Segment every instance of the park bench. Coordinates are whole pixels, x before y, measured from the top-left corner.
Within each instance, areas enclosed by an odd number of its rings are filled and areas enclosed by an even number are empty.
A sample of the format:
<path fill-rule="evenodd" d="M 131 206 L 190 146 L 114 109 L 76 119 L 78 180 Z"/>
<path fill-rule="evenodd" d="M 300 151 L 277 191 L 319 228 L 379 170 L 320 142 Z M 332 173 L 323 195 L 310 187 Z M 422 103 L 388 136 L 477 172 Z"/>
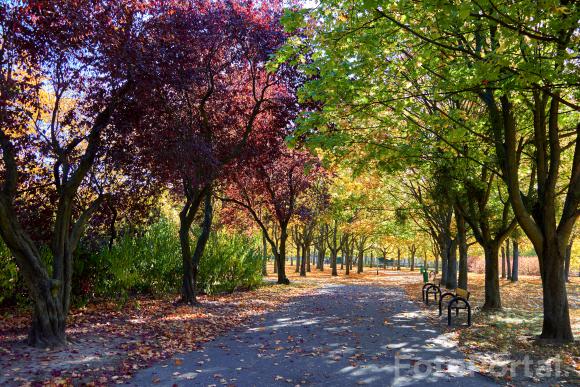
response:
<path fill-rule="evenodd" d="M 440 285 L 431 282 L 427 282 L 429 283 L 424 284 L 422 290 L 422 300 L 426 303 L 424 304 L 429 305 L 429 295 L 433 295 L 434 302 L 441 298 L 441 292 Z"/>
<path fill-rule="evenodd" d="M 467 310 L 467 326 L 471 326 L 471 305 L 469 304 L 469 300 L 470 292 L 464 289 L 457 288 L 452 292 L 447 292 L 440 295 L 439 300 L 439 316 L 443 315 L 442 314 L 442 308 L 446 298 L 451 298 L 447 304 L 448 318 L 448 325 L 451 326 L 451 311 L 455 310 L 457 317 L 460 310 Z"/>

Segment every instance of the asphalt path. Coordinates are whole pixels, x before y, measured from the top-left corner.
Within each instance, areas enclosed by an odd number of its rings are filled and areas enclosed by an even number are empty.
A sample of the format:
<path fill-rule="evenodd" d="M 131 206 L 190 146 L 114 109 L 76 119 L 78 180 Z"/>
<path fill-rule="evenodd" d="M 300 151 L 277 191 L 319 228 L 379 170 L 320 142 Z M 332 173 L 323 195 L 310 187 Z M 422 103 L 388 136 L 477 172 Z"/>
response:
<path fill-rule="evenodd" d="M 139 372 L 132 381 L 133 385 L 186 386 L 354 386 L 358 385 L 379 386 L 413 386 L 438 385 L 482 387 L 496 385 L 493 381 L 477 373 L 463 355 L 446 336 L 439 333 L 418 311 L 418 306 L 408 300 L 403 290 L 395 286 L 345 285 L 326 285 L 276 311 L 252 320 L 230 333 L 204 345 L 200 350 L 180 356 Z"/>

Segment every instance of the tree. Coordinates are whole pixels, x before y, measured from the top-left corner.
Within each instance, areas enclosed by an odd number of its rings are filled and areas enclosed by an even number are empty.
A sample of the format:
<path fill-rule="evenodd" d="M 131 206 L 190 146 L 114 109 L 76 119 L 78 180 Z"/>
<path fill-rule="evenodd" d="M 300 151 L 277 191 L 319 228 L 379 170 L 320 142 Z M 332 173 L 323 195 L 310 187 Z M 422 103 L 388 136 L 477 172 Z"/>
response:
<path fill-rule="evenodd" d="M 337 265 L 337 259 L 338 251 L 342 250 L 344 246 L 345 239 L 339 236 L 339 223 L 337 219 L 332 220 L 332 226 L 326 225 L 326 229 L 324 233 L 326 236 L 326 241 L 328 248 L 330 251 L 330 261 L 332 273 L 332 276 L 338 276 Z"/>
<path fill-rule="evenodd" d="M 367 144 L 369 151 L 363 158 L 393 159 L 402 148 L 407 159 L 422 157 L 410 147 L 396 147 L 399 139 L 409 140 L 414 130 L 442 142 L 458 157 L 472 158 L 449 139 L 469 132 L 496 148 L 493 172 L 506 187 L 509 204 L 519 225 L 532 242 L 539 257 L 544 295 L 544 320 L 541 337 L 545 339 L 573 341 L 564 277 L 565 251 L 574 225 L 579 215 L 580 191 L 580 150 L 578 116 L 580 108 L 577 103 L 578 62 L 569 58 L 577 56 L 577 34 L 580 11 L 576 2 L 554 2 L 545 7 L 536 7 L 535 2 L 499 3 L 490 1 L 454 3 L 395 1 L 380 2 L 364 1 L 342 10 L 340 2 L 323 0 L 316 9 L 288 17 L 288 26 L 300 28 L 310 38 L 292 42 L 295 49 L 308 51 L 317 59 L 303 66 L 319 77 L 307 85 L 302 94 L 320 101 L 324 108 L 321 112 L 311 112 L 304 121 L 309 131 L 314 126 L 330 132 L 332 140 L 344 144 L 361 141 Z M 463 126 L 460 113 L 438 108 L 436 118 L 442 126 L 461 124 L 448 134 L 433 129 L 426 121 L 421 99 L 440 100 L 450 96 L 470 101 L 482 108 L 485 116 L 475 128 Z M 335 128 L 346 120 L 361 123 L 367 130 L 350 135 Z M 396 129 L 395 135 L 372 136 L 388 125 Z M 394 123 L 398 116 L 413 124 L 412 131 Z M 534 130 L 526 131 L 526 125 L 531 122 Z M 390 60 L 384 61 L 386 52 Z"/>
<path fill-rule="evenodd" d="M 212 222 L 211 197 L 230 173 L 236 173 L 241 160 L 257 158 L 271 146 L 286 128 L 295 102 L 291 91 L 293 79 L 283 66 L 273 71 L 266 66 L 272 52 L 283 43 L 285 36 L 278 23 L 281 7 L 279 2 L 264 4 L 251 1 L 229 1 L 218 3 L 207 0 L 198 0 L 190 2 L 171 2 L 166 5 L 165 12 L 155 25 L 159 38 L 148 41 L 154 50 L 163 53 L 163 60 L 157 63 L 160 80 L 156 87 L 149 89 L 147 108 L 140 116 L 143 136 L 139 140 L 140 148 L 150 161 L 150 167 L 158 176 L 162 176 L 175 195 L 182 198 L 183 206 L 180 215 L 180 237 L 183 267 L 182 302 L 195 304 L 197 270 L 210 234 Z M 190 238 L 192 225 L 203 206 L 203 221 L 193 249 Z M 157 141 L 151 141 L 153 135 Z"/>
<path fill-rule="evenodd" d="M 28 339 L 30 346 L 55 347 L 66 343 L 66 319 L 71 303 L 73 256 L 86 225 L 108 196 L 95 184 L 96 164 L 103 162 L 102 146 L 107 131 L 112 130 L 114 117 L 130 103 L 137 82 L 148 83 L 147 72 L 135 58 L 142 57 L 144 51 L 142 37 L 149 24 L 143 17 L 149 10 L 140 1 L 116 2 L 103 1 L 75 2 L 69 1 L 42 3 L 24 1 L 1 4 L 0 25 L 2 32 L 2 123 L 0 131 L 0 146 L 3 162 L 0 168 L 0 233 L 22 273 L 33 301 L 33 317 Z M 49 215 L 41 220 L 48 235 L 52 269 L 48 269 L 40 254 L 40 243 L 27 230 L 28 226 L 21 217 L 21 210 L 35 193 L 44 189 L 52 193 L 49 197 L 38 195 Z M 43 114 L 46 108 L 50 115 Z"/>
<path fill-rule="evenodd" d="M 318 164 L 318 160 L 306 152 L 296 150 L 286 149 L 284 144 L 280 144 L 278 156 L 266 162 L 252 165 L 246 164 L 239 166 L 237 175 L 230 177 L 230 182 L 224 191 L 225 195 L 220 197 L 222 201 L 233 204 L 247 211 L 261 229 L 270 245 L 277 264 L 278 284 L 290 284 L 285 274 L 286 246 L 288 235 L 288 227 L 291 221 L 297 214 L 298 208 L 297 204 L 301 196 L 305 194 L 316 179 L 320 178 L 322 171 Z M 265 213 L 269 213 L 279 230 L 279 237 L 275 238 L 273 234 L 266 226 L 264 219 Z"/>

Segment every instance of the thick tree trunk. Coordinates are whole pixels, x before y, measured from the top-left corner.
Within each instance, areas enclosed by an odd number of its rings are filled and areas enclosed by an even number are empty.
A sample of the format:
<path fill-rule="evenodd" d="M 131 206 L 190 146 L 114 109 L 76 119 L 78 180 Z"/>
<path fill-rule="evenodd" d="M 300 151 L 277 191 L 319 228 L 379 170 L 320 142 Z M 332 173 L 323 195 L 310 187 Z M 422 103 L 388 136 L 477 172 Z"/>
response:
<path fill-rule="evenodd" d="M 446 285 L 448 289 L 453 289 L 457 288 L 457 241 L 453 239 L 449 245 L 449 249 L 447 253 L 448 264 L 447 265 L 447 276 Z"/>
<path fill-rule="evenodd" d="M 462 215 L 456 212 L 457 224 L 457 235 L 459 255 L 459 264 L 458 287 L 464 289 L 468 290 L 468 249 L 466 231 L 465 224 L 465 220 Z"/>
<path fill-rule="evenodd" d="M 61 281 L 50 278 L 42 261 L 40 254 L 31 239 L 20 230 L 19 226 L 13 224 L 9 225 L 11 217 L 5 215 L 3 208 L 0 204 L 0 234 L 13 255 L 29 291 L 30 297 L 33 303 L 32 323 L 28 333 L 27 344 L 39 348 L 54 348 L 63 346 L 67 344 L 65 328 L 67 315 L 63 307 L 63 303 L 61 298 L 62 292 L 59 288 L 64 285 Z M 14 227 L 12 235 L 7 235 L 6 230 L 10 226 Z"/>
<path fill-rule="evenodd" d="M 498 258 L 499 246 L 494 243 L 484 246 L 485 260 L 485 301 L 482 309 L 489 310 L 497 310 L 502 308 L 499 282 L 499 269 Z"/>
<path fill-rule="evenodd" d="M 336 276 L 338 275 L 337 270 L 337 251 L 332 251 L 331 249 L 331 260 L 332 276 Z"/>
<path fill-rule="evenodd" d="M 65 331 L 66 321 L 66 314 L 64 314 L 62 308 L 58 299 L 54 298 L 49 286 L 44 285 L 46 293 L 35 295 L 33 299 L 34 305 L 31 328 L 30 328 L 27 341 L 28 345 L 40 348 L 54 348 L 66 345 L 66 335 Z"/>
<path fill-rule="evenodd" d="M 357 272 L 358 274 L 363 273 L 364 259 L 364 251 L 363 249 L 359 249 L 358 256 L 357 268 Z"/>
<path fill-rule="evenodd" d="M 513 250 L 513 259 L 512 266 L 511 281 L 513 282 L 517 282 L 519 277 L 519 248 L 518 241 L 515 239 L 512 240 Z"/>
<path fill-rule="evenodd" d="M 566 245 L 559 246 L 557 239 L 545 239 L 543 251 L 539 252 L 540 270 L 542 279 L 544 311 L 542 332 L 540 338 L 567 342 L 573 340 L 573 336 L 570 321 L 568 300 L 563 268 L 564 267 Z"/>
<path fill-rule="evenodd" d="M 448 258 L 447 256 L 449 248 L 447 244 L 446 244 L 442 246 L 441 253 L 442 251 L 441 260 L 441 285 L 447 288 L 448 262 Z"/>
<path fill-rule="evenodd" d="M 307 250 L 307 259 L 306 270 L 307 272 L 311 272 L 311 250 L 310 245 Z"/>

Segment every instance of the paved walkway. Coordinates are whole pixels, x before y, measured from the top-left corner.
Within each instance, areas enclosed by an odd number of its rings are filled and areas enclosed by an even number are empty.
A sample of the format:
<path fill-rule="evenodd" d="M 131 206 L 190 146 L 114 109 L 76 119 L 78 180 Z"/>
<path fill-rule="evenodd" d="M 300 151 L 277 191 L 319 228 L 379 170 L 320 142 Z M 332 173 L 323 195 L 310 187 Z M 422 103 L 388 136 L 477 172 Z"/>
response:
<path fill-rule="evenodd" d="M 401 288 L 354 285 L 328 285 L 290 304 L 206 345 L 202 350 L 184 355 L 138 373 L 132 383 L 138 385 L 171 385 L 212 386 L 346 386 L 359 385 L 382 386 L 422 386 L 430 384 L 456 386 L 495 386 L 491 380 L 469 370 L 469 364 L 463 361 L 464 357 L 445 336 L 439 334 L 417 313 L 418 309 L 405 295 Z"/>

